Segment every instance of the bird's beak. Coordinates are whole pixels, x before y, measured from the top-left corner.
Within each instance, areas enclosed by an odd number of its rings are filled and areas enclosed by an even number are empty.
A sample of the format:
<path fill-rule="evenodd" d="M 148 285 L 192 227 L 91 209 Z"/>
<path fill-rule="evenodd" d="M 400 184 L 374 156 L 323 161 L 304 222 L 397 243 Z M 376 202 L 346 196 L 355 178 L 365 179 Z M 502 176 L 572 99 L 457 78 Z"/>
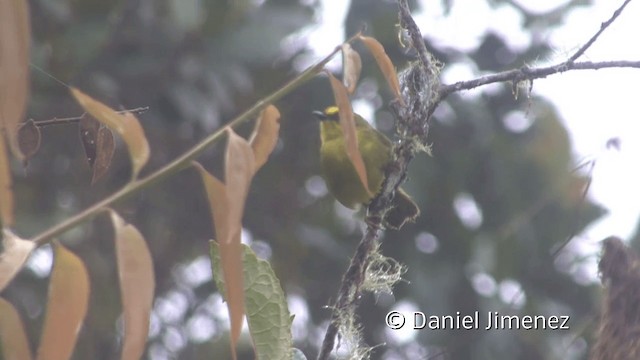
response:
<path fill-rule="evenodd" d="M 316 120 L 323 121 L 323 120 L 327 120 L 327 117 L 323 112 L 319 111 L 313 111 L 312 114 Z"/>

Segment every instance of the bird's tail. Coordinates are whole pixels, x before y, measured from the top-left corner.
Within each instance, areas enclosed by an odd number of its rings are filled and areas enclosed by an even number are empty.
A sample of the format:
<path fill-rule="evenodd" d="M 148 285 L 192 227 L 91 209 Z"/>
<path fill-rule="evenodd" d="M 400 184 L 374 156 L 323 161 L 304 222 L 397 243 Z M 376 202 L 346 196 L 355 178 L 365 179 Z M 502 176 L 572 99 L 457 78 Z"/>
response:
<path fill-rule="evenodd" d="M 388 228 L 397 230 L 403 226 L 407 222 L 414 222 L 416 218 L 420 215 L 420 210 L 416 204 L 404 190 L 398 188 L 394 198 L 393 208 L 386 213 L 385 220 L 385 226 Z"/>

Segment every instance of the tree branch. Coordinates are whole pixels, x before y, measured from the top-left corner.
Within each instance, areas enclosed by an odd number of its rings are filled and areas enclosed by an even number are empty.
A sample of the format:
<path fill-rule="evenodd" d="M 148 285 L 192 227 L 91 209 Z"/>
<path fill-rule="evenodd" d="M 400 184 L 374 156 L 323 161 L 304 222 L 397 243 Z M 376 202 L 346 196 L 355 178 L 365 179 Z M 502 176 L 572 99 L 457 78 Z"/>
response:
<path fill-rule="evenodd" d="M 524 67 L 449 85 L 440 85 L 438 77 L 440 65 L 427 50 L 421 32 L 411 16 L 407 0 L 398 0 L 400 24 L 408 33 L 410 44 L 417 52 L 418 62 L 413 64 L 400 75 L 404 104 L 394 100 L 391 104 L 391 109 L 395 115 L 399 139 L 393 149 L 394 161 L 389 165 L 381 191 L 368 206 L 366 220 L 367 228 L 343 279 L 333 310 L 332 318 L 325 335 L 317 360 L 327 360 L 335 344 L 335 338 L 338 334 L 341 320 L 345 313 L 354 312 L 359 302 L 365 274 L 370 261 L 369 256 L 374 249 L 382 230 L 382 220 L 390 207 L 396 190 L 405 179 L 408 165 L 418 151 L 423 150 L 428 152 L 427 138 L 432 114 L 440 102 L 452 93 L 471 89 L 492 83 L 509 81 L 515 84 L 522 81 L 528 81 L 571 70 L 594 70 L 619 67 L 640 68 L 640 61 L 575 62 L 619 16 L 630 0 L 626 0 L 589 40 L 578 51 L 565 61 L 559 64 L 547 67 L 535 68 Z"/>
<path fill-rule="evenodd" d="M 476 79 L 457 82 L 453 84 L 441 86 L 439 90 L 441 99 L 443 99 L 452 93 L 464 90 L 469 90 L 474 88 L 492 83 L 511 81 L 515 83 L 523 81 L 544 78 L 548 76 L 572 70 L 596 70 L 608 68 L 640 68 L 640 61 L 610 61 L 594 62 L 588 61 L 575 63 L 568 60 L 556 65 L 546 67 L 536 68 L 523 67 L 519 69 L 510 70 L 477 78 Z"/>
<path fill-rule="evenodd" d="M 567 60 L 567 63 L 571 63 L 578 59 L 597 39 L 616 19 L 622 12 L 627 5 L 631 0 L 625 0 L 623 4 L 614 12 L 610 19 L 602 23 L 600 28 L 580 49 L 573 55 Z"/>
<path fill-rule="evenodd" d="M 428 114 L 432 113 L 438 103 L 439 92 L 427 90 L 437 88 L 439 65 L 428 52 L 419 29 L 413 20 L 406 0 L 399 0 L 400 22 L 402 26 L 409 34 L 411 45 L 418 53 L 419 63 L 403 76 L 401 83 L 404 105 L 395 100 L 391 106 L 396 116 L 400 138 L 394 147 L 394 160 L 388 167 L 385 180 L 379 193 L 368 206 L 366 220 L 367 228 L 343 279 L 333 310 L 332 318 L 325 335 L 317 360 L 327 360 L 333 348 L 342 317 L 346 314 L 355 312 L 361 296 L 361 292 L 370 258 L 383 228 L 382 220 L 391 206 L 396 190 L 405 179 L 408 165 L 418 150 L 425 149 L 428 130 Z"/>
<path fill-rule="evenodd" d="M 328 359 L 330 354 L 334 347 L 335 343 L 335 339 L 338 334 L 338 329 L 340 318 L 347 312 L 354 312 L 358 305 L 361 297 L 361 293 L 360 288 L 364 282 L 365 274 L 369 261 L 371 253 L 374 251 L 376 242 L 381 234 L 381 229 L 374 226 L 368 226 L 363 238 L 359 244 L 347 270 L 343 277 L 336 301 L 333 310 L 331 321 L 326 331 L 318 359 Z"/>
<path fill-rule="evenodd" d="M 34 124 L 39 127 L 43 127 L 51 125 L 57 125 L 77 123 L 87 115 L 86 111 L 83 115 L 73 117 L 59 118 L 55 117 L 51 119 L 43 120 L 35 120 Z M 120 114 L 128 113 L 132 113 L 138 115 L 143 113 L 149 110 L 149 106 L 145 107 L 139 107 L 131 109 L 127 109 L 120 111 L 116 112 Z"/>

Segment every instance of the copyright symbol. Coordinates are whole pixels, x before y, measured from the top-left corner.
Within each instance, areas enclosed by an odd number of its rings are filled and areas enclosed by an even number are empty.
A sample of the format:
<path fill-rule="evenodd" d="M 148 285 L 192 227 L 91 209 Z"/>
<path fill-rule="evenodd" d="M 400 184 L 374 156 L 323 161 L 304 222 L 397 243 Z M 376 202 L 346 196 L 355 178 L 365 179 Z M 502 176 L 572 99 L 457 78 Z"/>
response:
<path fill-rule="evenodd" d="M 397 311 L 390 311 L 386 316 L 385 320 L 388 327 L 395 330 L 403 327 L 406 321 L 404 315 Z"/>

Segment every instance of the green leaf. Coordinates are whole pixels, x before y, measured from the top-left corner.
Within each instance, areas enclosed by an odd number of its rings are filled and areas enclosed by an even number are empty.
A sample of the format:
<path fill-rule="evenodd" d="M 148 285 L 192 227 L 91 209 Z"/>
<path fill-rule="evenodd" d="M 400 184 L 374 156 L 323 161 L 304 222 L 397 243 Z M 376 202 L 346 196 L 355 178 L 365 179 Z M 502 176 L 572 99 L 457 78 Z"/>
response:
<path fill-rule="evenodd" d="M 291 328 L 292 318 L 289 313 L 285 297 L 279 282 L 268 262 L 257 258 L 254 252 L 247 246 L 242 244 L 243 252 L 242 260 L 244 273 L 245 310 L 256 353 L 256 359 L 293 359 Z M 222 275 L 218 244 L 214 241 L 210 241 L 210 254 L 212 262 L 212 269 L 216 285 L 223 295 L 224 284 Z"/>

